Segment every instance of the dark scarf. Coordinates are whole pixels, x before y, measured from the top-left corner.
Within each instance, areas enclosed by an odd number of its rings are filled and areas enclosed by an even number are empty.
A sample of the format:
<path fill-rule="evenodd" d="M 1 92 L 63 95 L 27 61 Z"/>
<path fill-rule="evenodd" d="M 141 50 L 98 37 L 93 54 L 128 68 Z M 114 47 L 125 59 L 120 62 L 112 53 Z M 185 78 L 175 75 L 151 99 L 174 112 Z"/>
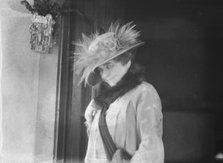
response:
<path fill-rule="evenodd" d="M 109 87 L 106 83 L 102 83 L 100 92 L 99 94 L 94 100 L 96 104 L 101 110 L 101 114 L 99 120 L 99 129 L 102 139 L 107 156 L 108 160 L 112 160 L 112 158 L 117 149 L 117 148 L 114 143 L 107 127 L 106 118 L 106 112 L 110 105 L 112 103 L 118 98 L 122 96 L 129 91 L 134 88 L 138 85 L 143 81 L 145 80 L 143 73 L 142 68 L 137 65 L 132 65 L 128 71 L 117 84 L 113 87 Z M 130 156 L 126 156 L 129 154 L 126 152 L 122 155 L 127 158 L 128 160 Z"/>

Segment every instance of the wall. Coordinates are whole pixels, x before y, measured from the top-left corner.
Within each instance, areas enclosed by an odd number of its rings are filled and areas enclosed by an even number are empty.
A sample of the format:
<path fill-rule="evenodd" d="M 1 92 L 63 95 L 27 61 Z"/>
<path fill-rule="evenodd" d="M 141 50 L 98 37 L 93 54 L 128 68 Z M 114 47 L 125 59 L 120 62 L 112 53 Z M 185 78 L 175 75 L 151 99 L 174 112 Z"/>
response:
<path fill-rule="evenodd" d="M 55 116 L 56 86 L 58 52 L 57 46 L 53 49 L 51 54 L 42 54 L 31 51 L 29 42 L 30 36 L 29 32 L 30 20 L 29 14 L 14 10 L 9 6 L 3 4 L 2 9 L 1 25 L 2 23 L 2 42 L 1 67 L 1 89 L 0 118 L 1 132 L 0 139 L 1 141 L 0 162 L 11 163 L 51 162 L 53 158 L 54 125 Z M 22 8 L 18 1 L 9 1 L 13 3 L 13 7 L 18 9 Z"/>

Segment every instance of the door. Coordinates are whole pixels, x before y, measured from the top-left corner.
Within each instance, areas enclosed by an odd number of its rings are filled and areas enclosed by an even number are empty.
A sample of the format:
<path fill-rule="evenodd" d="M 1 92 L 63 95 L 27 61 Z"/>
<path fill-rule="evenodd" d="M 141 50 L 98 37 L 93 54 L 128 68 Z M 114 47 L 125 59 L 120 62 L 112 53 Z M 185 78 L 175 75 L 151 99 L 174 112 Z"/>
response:
<path fill-rule="evenodd" d="M 111 21 L 122 18 L 121 13 L 123 13 L 121 2 L 117 0 L 113 1 L 105 0 L 92 1 L 86 0 L 79 0 L 75 1 L 67 0 L 64 5 L 64 11 L 61 20 L 61 26 L 60 50 L 58 78 L 58 90 L 57 115 L 55 133 L 55 143 L 54 160 L 68 163 L 71 162 L 83 162 L 87 145 L 87 140 L 86 129 L 84 125 L 84 114 L 86 107 L 91 99 L 94 95 L 92 88 L 83 84 L 79 84 L 79 78 L 72 69 L 73 64 L 72 59 L 72 54 L 75 50 L 74 42 L 78 41 L 82 37 L 82 33 L 89 35 L 97 29 L 104 28 L 109 25 Z"/>

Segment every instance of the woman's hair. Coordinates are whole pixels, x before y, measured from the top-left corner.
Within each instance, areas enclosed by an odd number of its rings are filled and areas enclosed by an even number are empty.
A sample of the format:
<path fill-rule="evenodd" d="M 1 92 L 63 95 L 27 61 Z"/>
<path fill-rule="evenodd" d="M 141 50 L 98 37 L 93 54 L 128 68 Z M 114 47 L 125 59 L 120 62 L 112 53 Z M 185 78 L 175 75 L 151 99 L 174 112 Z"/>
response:
<path fill-rule="evenodd" d="M 133 65 L 135 57 L 136 52 L 135 48 L 134 50 L 131 50 L 124 53 L 115 58 L 114 57 L 114 61 L 119 62 L 121 62 L 122 65 L 124 65 L 128 63 L 130 61 L 131 61 Z"/>

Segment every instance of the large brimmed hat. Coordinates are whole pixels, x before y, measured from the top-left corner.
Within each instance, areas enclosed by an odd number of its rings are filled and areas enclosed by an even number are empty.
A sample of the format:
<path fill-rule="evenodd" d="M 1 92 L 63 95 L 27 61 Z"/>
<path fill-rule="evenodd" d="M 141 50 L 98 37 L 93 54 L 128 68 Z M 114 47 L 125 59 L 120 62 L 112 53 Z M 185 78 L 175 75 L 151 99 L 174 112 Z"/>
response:
<path fill-rule="evenodd" d="M 82 40 L 77 43 L 75 43 L 76 47 L 76 50 L 74 54 L 74 70 L 76 73 L 81 75 L 81 77 L 80 81 L 81 83 L 84 79 L 86 84 L 87 79 L 91 73 L 92 72 L 98 67 L 126 52 L 143 44 L 144 42 L 140 41 L 138 38 L 140 35 L 139 31 L 134 30 L 135 25 L 132 25 L 132 21 L 122 26 L 118 23 L 111 24 L 107 32 L 106 32 L 102 34 L 100 36 L 98 32 L 97 32 L 93 34 L 88 37 L 83 34 L 82 36 Z"/>

